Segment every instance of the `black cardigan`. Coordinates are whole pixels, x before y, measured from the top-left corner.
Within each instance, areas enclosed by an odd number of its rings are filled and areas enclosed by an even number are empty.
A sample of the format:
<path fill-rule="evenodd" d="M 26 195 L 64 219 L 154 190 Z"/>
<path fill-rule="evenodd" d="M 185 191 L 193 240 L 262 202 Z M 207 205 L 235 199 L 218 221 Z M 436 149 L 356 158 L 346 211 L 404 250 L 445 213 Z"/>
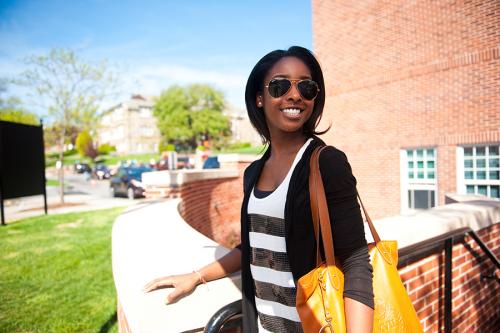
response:
<path fill-rule="evenodd" d="M 352 174 L 351 168 L 344 153 L 336 148 L 330 146 L 321 153 L 319 162 L 330 214 L 335 252 L 341 262 L 351 254 L 360 249 L 366 253 L 366 260 L 368 260 L 367 245 L 364 233 L 364 228 L 356 193 L 356 180 Z M 290 181 L 285 204 L 285 230 L 286 248 L 293 277 L 296 281 L 315 267 L 316 261 L 315 255 L 316 245 L 313 229 L 308 187 L 309 161 L 313 150 L 318 146 L 326 144 L 320 139 L 315 136 L 309 145 L 293 171 Z M 257 332 L 257 314 L 255 304 L 254 288 L 250 270 L 250 251 L 247 207 L 250 194 L 260 175 L 265 162 L 270 157 L 270 146 L 261 159 L 257 160 L 247 167 L 244 174 L 244 197 L 241 210 L 241 243 L 239 247 L 242 252 L 241 258 L 243 315 L 243 332 Z M 370 280 L 368 296 L 374 297 L 371 293 L 371 265 L 365 277 Z M 367 304 L 373 307 L 373 298 Z"/>

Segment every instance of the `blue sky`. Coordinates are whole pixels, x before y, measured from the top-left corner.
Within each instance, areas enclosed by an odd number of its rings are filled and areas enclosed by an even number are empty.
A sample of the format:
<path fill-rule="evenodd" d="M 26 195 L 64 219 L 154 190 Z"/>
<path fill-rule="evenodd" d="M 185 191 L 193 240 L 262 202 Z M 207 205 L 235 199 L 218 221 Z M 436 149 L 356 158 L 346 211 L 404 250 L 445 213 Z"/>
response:
<path fill-rule="evenodd" d="M 187 84 L 195 82 L 210 83 L 225 93 L 228 101 L 238 107 L 244 108 L 244 88 L 248 74 L 258 59 L 271 50 L 297 45 L 312 48 L 311 2 L 306 0 L 236 1 L 195 0 L 177 1 L 122 1 L 100 0 L 74 1 L 9 1 L 1 0 L 0 8 L 0 77 L 13 77 L 24 69 L 22 59 L 29 55 L 47 53 L 52 47 L 64 47 L 76 50 L 86 59 L 93 61 L 107 59 L 120 72 L 124 82 L 122 98 L 133 93 L 156 95 L 173 84 Z M 7 95 L 16 95 L 22 99 L 25 91 L 10 85 Z M 119 101 L 107 101 L 112 104 Z"/>

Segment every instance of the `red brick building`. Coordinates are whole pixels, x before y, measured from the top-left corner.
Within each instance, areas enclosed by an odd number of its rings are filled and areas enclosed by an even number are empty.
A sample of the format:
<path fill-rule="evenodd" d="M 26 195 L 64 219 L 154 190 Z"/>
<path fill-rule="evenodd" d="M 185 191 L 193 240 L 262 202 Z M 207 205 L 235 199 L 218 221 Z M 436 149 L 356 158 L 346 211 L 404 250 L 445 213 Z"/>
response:
<path fill-rule="evenodd" d="M 495 0 L 482 1 L 344 1 L 312 0 L 313 48 L 321 63 L 325 74 L 327 100 L 322 125 L 332 124 L 332 128 L 324 137 L 328 143 L 336 146 L 346 152 L 358 181 L 359 190 L 374 218 L 379 218 L 444 204 L 445 193 L 474 193 L 499 198 L 500 186 L 500 2 Z"/>

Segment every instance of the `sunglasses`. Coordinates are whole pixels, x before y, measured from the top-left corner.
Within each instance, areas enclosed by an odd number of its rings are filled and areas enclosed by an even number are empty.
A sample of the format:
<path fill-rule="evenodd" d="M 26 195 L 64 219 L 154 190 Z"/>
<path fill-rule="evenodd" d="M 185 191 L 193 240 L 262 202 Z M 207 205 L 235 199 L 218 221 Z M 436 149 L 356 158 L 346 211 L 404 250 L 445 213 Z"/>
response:
<path fill-rule="evenodd" d="M 279 98 L 288 93 L 289 90 L 291 89 L 292 83 L 295 83 L 298 90 L 300 94 L 304 99 L 308 100 L 312 100 L 317 97 L 320 90 L 317 83 L 310 79 L 303 79 L 305 80 L 295 79 L 277 78 L 271 80 L 268 85 L 264 86 L 268 89 L 270 95 L 275 98 Z"/>

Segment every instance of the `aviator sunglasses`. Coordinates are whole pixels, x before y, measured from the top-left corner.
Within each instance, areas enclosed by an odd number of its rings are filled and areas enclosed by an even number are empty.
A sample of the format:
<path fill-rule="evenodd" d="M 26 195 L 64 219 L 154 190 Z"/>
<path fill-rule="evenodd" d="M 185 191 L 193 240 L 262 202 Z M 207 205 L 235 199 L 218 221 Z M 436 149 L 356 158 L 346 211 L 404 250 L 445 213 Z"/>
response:
<path fill-rule="evenodd" d="M 265 86 L 268 90 L 270 95 L 275 98 L 279 98 L 288 93 L 291 87 L 294 82 L 300 94 L 304 99 L 309 100 L 313 100 L 318 94 L 320 90 L 317 83 L 310 79 L 294 79 L 278 78 L 270 80 L 269 84 Z"/>

